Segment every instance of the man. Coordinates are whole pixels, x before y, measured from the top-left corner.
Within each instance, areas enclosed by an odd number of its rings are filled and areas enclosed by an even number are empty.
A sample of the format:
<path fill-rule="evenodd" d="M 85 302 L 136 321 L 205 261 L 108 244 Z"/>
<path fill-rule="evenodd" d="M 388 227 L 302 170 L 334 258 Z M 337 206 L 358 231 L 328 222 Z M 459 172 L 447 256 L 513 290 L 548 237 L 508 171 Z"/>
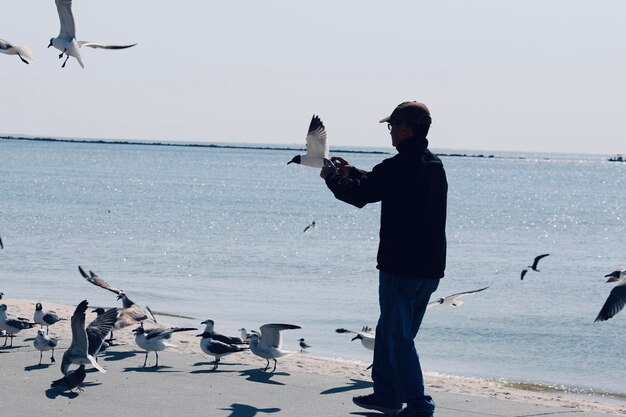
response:
<path fill-rule="evenodd" d="M 354 403 L 361 407 L 394 415 L 417 417 L 433 416 L 435 405 L 431 397 L 425 394 L 423 375 L 414 342 L 431 295 L 437 288 L 440 280 L 444 275 L 446 252 L 445 228 L 447 199 L 447 181 L 442 162 L 428 150 L 427 136 L 431 122 L 429 109 L 422 103 L 413 101 L 399 104 L 388 118 L 381 119 L 380 123 L 388 123 L 392 144 L 399 153 L 381 162 L 368 173 L 353 167 L 343 158 L 335 157 L 325 162 L 320 174 L 337 199 L 361 208 L 369 203 L 381 201 L 380 239 L 377 257 L 377 267 L 379 271 L 379 295 L 380 315 L 376 330 L 372 377 L 374 384 L 373 394 L 353 398 Z"/>

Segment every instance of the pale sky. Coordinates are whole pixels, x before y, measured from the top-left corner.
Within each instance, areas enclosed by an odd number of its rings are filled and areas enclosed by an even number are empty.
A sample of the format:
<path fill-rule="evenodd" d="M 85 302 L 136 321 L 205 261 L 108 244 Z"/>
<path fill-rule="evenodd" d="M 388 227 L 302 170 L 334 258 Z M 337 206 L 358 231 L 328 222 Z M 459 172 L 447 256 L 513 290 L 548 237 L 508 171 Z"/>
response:
<path fill-rule="evenodd" d="M 311 116 L 318 113 L 326 125 L 330 146 L 390 147 L 388 130 L 377 121 L 391 112 L 396 105 L 405 100 L 420 100 L 429 106 L 434 120 L 429 137 L 433 149 L 626 154 L 626 1 L 532 0 L 519 1 L 493 0 L 370 1 L 366 0 L 271 1 L 149 0 L 75 0 L 73 7 L 78 39 L 121 44 L 138 42 L 137 47 L 119 51 L 81 49 L 85 70 L 72 57 L 64 70 L 56 48 L 45 49 L 60 28 L 54 0 L 1 0 L 0 38 L 31 47 L 36 61 L 27 66 L 14 56 L 0 55 L 0 133 L 77 138 L 278 144 L 302 146 Z"/>

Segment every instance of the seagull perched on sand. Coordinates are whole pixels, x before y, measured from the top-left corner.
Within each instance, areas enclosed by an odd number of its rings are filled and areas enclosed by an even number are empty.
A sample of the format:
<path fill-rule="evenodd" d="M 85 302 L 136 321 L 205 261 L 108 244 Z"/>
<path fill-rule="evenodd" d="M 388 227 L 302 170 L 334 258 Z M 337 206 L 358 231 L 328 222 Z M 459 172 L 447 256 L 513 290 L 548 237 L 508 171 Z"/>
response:
<path fill-rule="evenodd" d="M 202 337 L 200 344 L 201 350 L 208 355 L 211 355 L 215 358 L 213 370 L 216 370 L 222 357 L 230 354 L 240 352 L 249 349 L 249 347 L 231 343 L 226 343 L 215 338 L 213 333 L 205 331 L 201 334 L 197 335 L 197 337 Z"/>
<path fill-rule="evenodd" d="M 301 349 L 301 353 L 302 352 L 308 348 L 312 347 L 306 343 L 304 338 L 300 338 L 299 341 L 299 345 Z"/>
<path fill-rule="evenodd" d="M 540 271 L 537 267 L 539 260 L 540 260 L 545 257 L 549 256 L 549 254 L 541 254 L 543 255 L 536 256 L 534 259 L 533 264 L 525 268 L 521 271 L 521 278 L 519 279 L 523 280 L 526 273 L 530 271 L 531 270 L 536 272 L 540 272 Z"/>
<path fill-rule="evenodd" d="M 369 326 L 363 326 L 362 330 L 358 331 L 350 330 L 343 328 L 336 329 L 336 333 L 350 333 L 357 334 L 350 340 L 352 341 L 356 340 L 360 340 L 363 346 L 367 349 L 373 351 L 375 344 L 375 334 Z"/>
<path fill-rule="evenodd" d="M 249 343 L 249 341 L 252 335 L 252 333 L 248 333 L 246 328 L 241 328 L 242 329 L 239 329 L 241 338 L 244 342 L 245 343 Z"/>
<path fill-rule="evenodd" d="M 91 363 L 99 372 L 106 373 L 106 370 L 100 366 L 92 355 L 88 353 L 88 339 L 85 327 L 86 313 L 88 306 L 87 300 L 83 300 L 76 308 L 71 318 L 71 322 L 72 340 L 69 348 L 64 353 L 61 365 L 61 371 L 64 376 L 68 374 L 70 364 L 81 365 L 85 365 Z"/>
<path fill-rule="evenodd" d="M 31 51 L 28 47 L 16 45 L 4 39 L 0 39 L 0 53 L 3 53 L 7 55 L 17 55 L 25 64 L 29 64 L 29 61 L 33 61 L 34 59 Z M 2 247 L 2 242 L 0 238 L 0 250 Z"/>
<path fill-rule="evenodd" d="M 36 303 L 36 308 L 33 317 L 33 321 L 41 326 L 42 329 L 44 325 L 47 328 L 46 333 L 47 335 L 50 328 L 48 327 L 62 320 L 67 320 L 59 317 L 54 311 L 48 311 L 46 312 L 43 308 L 41 303 Z"/>
<path fill-rule="evenodd" d="M 243 344 L 247 343 L 243 338 L 233 336 L 232 337 L 221 334 L 215 331 L 214 326 L 214 320 L 208 319 L 200 323 L 205 325 L 204 333 L 212 333 L 212 340 L 217 340 L 227 344 Z"/>
<path fill-rule="evenodd" d="M 146 320 L 151 320 L 157 322 L 149 307 L 144 308 L 135 303 L 121 290 L 111 286 L 91 270 L 90 270 L 88 275 L 81 266 L 78 266 L 79 271 L 86 280 L 95 285 L 117 294 L 117 299 L 122 301 L 123 306 L 114 327 L 115 331 Z M 113 335 L 111 332 L 111 340 L 113 340 Z"/>
<path fill-rule="evenodd" d="M 264 372 L 269 368 L 270 359 L 274 360 L 274 366 L 271 372 L 275 371 L 277 363 L 277 358 L 294 353 L 295 352 L 284 350 L 282 348 L 282 342 L 281 331 L 292 329 L 300 329 L 300 326 L 288 324 L 265 324 L 260 327 L 260 333 L 254 332 L 250 339 L 250 349 L 252 353 L 262 358 L 266 359 L 267 363 Z"/>
<path fill-rule="evenodd" d="M 6 332 L 5 337 L 5 341 L 4 346 L 6 346 L 7 341 L 7 337 L 11 337 L 11 342 L 10 346 L 12 347 L 13 337 L 10 335 L 14 336 L 22 330 L 32 328 L 35 324 L 30 322 L 26 319 L 21 317 L 15 317 L 7 314 L 7 308 L 6 304 L 0 304 L 0 329 L 5 330 Z"/>
<path fill-rule="evenodd" d="M 487 289 L 489 286 L 475 290 L 467 291 L 454 294 L 432 301 L 427 304 L 427 309 L 437 305 L 443 305 L 453 307 L 457 307 L 463 304 L 462 297 L 469 294 L 473 294 Z"/>
<path fill-rule="evenodd" d="M 33 343 L 35 348 L 40 351 L 40 358 L 39 365 L 41 365 L 42 357 L 44 351 L 52 350 L 51 363 L 55 363 L 54 351 L 58 344 L 58 338 L 54 337 L 50 337 L 40 328 L 36 337 Z"/>
<path fill-rule="evenodd" d="M 108 45 L 94 42 L 84 41 L 77 41 L 76 36 L 75 22 L 72 11 L 72 0 L 55 0 L 56 5 L 60 21 L 60 32 L 58 36 L 50 39 L 48 48 L 52 46 L 61 51 L 59 58 L 60 60 L 65 53 L 66 58 L 62 65 L 63 69 L 71 55 L 76 58 L 83 69 L 84 67 L 79 49 L 84 46 L 93 48 L 106 49 L 123 49 L 135 46 L 137 44 L 123 45 Z"/>
<path fill-rule="evenodd" d="M 327 136 L 325 128 L 322 122 L 318 116 L 313 115 L 306 138 L 306 154 L 301 155 L 297 155 L 287 164 L 295 163 L 315 168 L 322 168 L 324 164 L 324 158 L 329 159 L 329 152 L 327 142 Z"/>
<path fill-rule="evenodd" d="M 162 351 L 167 347 L 177 347 L 164 341 L 170 339 L 173 333 L 178 332 L 196 330 L 196 328 L 183 328 L 173 327 L 168 329 L 154 328 L 146 331 L 142 321 L 139 326 L 132 331 L 135 333 L 135 341 L 138 346 L 146 351 L 145 360 L 143 366 L 146 366 L 148 355 L 150 351 L 155 351 L 156 359 L 155 367 L 158 367 L 158 351 Z"/>
<path fill-rule="evenodd" d="M 614 282 L 616 284 L 610 293 L 594 322 L 601 321 L 605 321 L 611 318 L 622 310 L 626 304 L 626 268 L 618 270 L 604 276 L 610 278 L 606 281 L 607 283 Z"/>
<path fill-rule="evenodd" d="M 69 389 L 72 393 L 74 388 L 78 389 L 80 391 L 84 390 L 78 386 L 84 381 L 86 376 L 85 365 L 81 364 L 77 369 L 70 371 L 60 379 L 56 380 L 51 383 L 51 387 L 60 387 L 65 389 Z"/>

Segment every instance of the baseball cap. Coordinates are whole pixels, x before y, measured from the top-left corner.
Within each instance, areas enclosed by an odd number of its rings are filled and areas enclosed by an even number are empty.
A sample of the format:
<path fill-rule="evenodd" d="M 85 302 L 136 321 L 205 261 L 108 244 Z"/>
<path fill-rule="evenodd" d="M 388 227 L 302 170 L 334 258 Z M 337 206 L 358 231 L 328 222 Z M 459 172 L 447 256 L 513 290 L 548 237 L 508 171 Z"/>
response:
<path fill-rule="evenodd" d="M 398 105 L 393 111 L 391 115 L 380 120 L 380 123 L 388 123 L 393 124 L 404 123 L 414 125 L 430 125 L 432 121 L 429 110 L 425 104 L 415 101 L 407 101 Z"/>

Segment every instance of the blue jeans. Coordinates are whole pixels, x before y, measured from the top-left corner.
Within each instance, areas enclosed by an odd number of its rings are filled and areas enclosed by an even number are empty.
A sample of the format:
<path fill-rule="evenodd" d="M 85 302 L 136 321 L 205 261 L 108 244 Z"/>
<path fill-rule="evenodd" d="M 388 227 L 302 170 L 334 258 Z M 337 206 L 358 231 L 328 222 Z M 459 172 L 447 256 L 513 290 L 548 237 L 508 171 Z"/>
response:
<path fill-rule="evenodd" d="M 380 271 L 379 276 L 379 295 L 380 315 L 375 334 L 375 345 L 372 375 L 375 396 L 379 401 L 398 406 L 405 402 L 411 411 L 424 412 L 434 412 L 435 404 L 431 396 L 425 394 L 424 379 L 414 341 L 419 329 L 431 295 L 438 287 L 439 279 L 418 279 L 396 275 Z"/>

